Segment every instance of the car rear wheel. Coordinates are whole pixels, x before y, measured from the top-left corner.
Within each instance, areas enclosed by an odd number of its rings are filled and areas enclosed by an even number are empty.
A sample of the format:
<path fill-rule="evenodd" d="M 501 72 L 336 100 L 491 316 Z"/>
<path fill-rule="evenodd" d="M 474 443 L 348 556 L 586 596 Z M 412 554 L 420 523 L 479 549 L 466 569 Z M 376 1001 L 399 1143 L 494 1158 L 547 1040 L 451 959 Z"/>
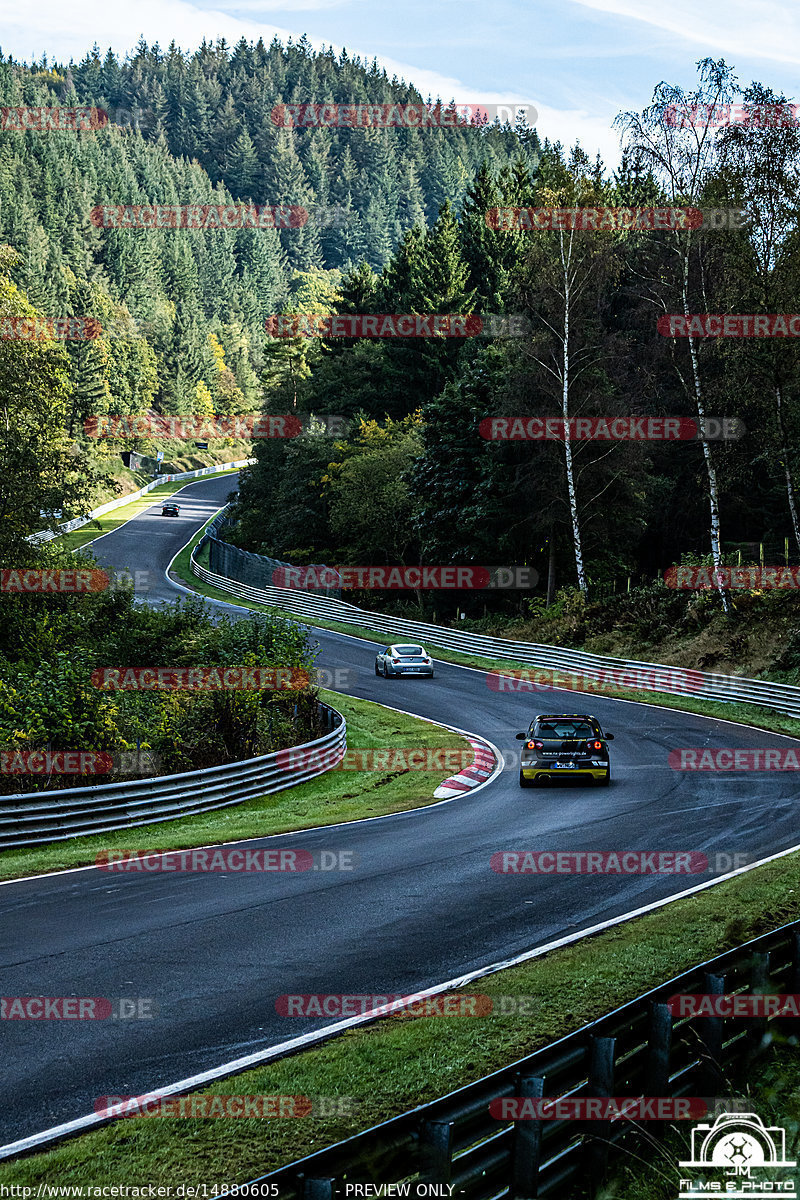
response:
<path fill-rule="evenodd" d="M 375 675 L 377 676 L 381 675 L 380 674 L 379 668 L 377 662 L 376 660 L 375 667 Z"/>
<path fill-rule="evenodd" d="M 523 788 L 528 788 L 534 786 L 535 781 L 531 780 L 525 778 L 521 770 L 520 769 L 519 776 L 519 786 Z"/>
<path fill-rule="evenodd" d="M 388 669 L 386 663 L 384 663 L 383 666 L 383 676 L 384 678 L 388 678 Z"/>
<path fill-rule="evenodd" d="M 610 783 L 610 770 L 605 776 L 597 781 L 598 786 L 604 787 L 608 787 Z"/>

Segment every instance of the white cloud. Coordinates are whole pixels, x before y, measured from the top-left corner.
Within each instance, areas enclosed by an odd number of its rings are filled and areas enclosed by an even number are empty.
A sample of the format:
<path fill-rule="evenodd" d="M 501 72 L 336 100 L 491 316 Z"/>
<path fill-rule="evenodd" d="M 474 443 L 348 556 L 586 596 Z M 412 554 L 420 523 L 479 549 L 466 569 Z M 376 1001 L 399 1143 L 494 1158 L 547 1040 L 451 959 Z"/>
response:
<path fill-rule="evenodd" d="M 667 3 L 657 3 L 652 0 L 573 0 L 582 7 L 639 21 L 704 47 L 704 54 L 721 53 L 746 59 L 760 58 L 782 63 L 800 64 L 800 8 L 795 4 L 770 0 L 705 0 L 704 4 L 695 0 L 671 0 Z"/>
<path fill-rule="evenodd" d="M 575 142 L 579 141 L 582 148 L 592 160 L 598 151 L 607 169 L 612 169 L 619 165 L 621 154 L 618 134 L 611 126 L 617 113 L 616 109 L 602 116 L 582 109 L 561 110 L 539 105 L 539 119 L 536 126 L 541 141 L 548 137 L 551 142 L 561 141 L 567 156 Z"/>

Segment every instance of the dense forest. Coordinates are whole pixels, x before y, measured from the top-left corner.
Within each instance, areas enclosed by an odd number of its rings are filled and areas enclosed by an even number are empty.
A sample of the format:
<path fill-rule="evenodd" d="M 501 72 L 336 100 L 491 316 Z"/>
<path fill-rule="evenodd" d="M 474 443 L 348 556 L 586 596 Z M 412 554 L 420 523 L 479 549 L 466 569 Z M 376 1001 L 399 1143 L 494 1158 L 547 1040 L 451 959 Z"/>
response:
<path fill-rule="evenodd" d="M 102 413 L 297 413 L 346 417 L 350 433 L 332 439 L 319 424 L 295 439 L 257 441 L 228 537 L 247 549 L 302 563 L 513 563 L 534 566 L 542 582 L 587 589 L 624 576 L 653 575 L 686 557 L 711 555 L 716 563 L 763 541 L 771 558 L 800 550 L 795 489 L 799 378 L 793 338 L 672 338 L 659 333 L 659 318 L 671 313 L 790 313 L 800 309 L 797 244 L 800 132 L 795 122 L 716 124 L 713 111 L 737 98 L 747 112 L 786 101 L 759 83 L 741 90 L 726 63 L 703 60 L 694 92 L 659 83 L 646 111 L 621 115 L 622 165 L 610 171 L 582 151 L 551 144 L 526 127 L 459 125 L 453 128 L 281 128 L 270 117 L 277 103 L 423 102 L 419 93 L 372 65 L 311 47 L 304 39 L 296 44 L 205 44 L 193 54 L 141 44 L 123 61 L 96 49 L 77 65 L 0 63 L 0 105 L 93 105 L 108 112 L 110 124 L 87 131 L 0 131 L 0 231 L 5 312 L 95 318 L 104 331 L 91 341 L 0 343 L 0 370 L 6 382 L 24 367 L 36 384 L 6 391 L 19 411 L 3 435 L 2 509 L 19 508 L 19 471 L 33 472 L 24 511 L 1 535 L 19 549 L 45 513 L 81 511 L 111 458 L 125 447 L 150 452 L 166 443 L 143 438 L 102 442 L 84 435 L 86 420 Z M 728 441 L 490 441 L 480 436 L 481 421 L 500 414 L 567 418 L 627 416 L 738 417 L 745 435 Z M 272 314 L 505 314 L 524 318 L 524 337 L 412 338 L 270 337 L 264 320 Z M 743 228 L 505 229 L 492 210 L 665 205 L 747 209 Z M 303 205 L 312 219 L 292 229 L 136 229 L 99 227 L 90 214 L 99 205 L 238 203 Z M 692 104 L 707 120 L 676 123 L 674 112 Z M 333 206 L 342 220 L 316 220 Z"/>
<path fill-rule="evenodd" d="M 498 171 L 521 157 L 535 164 L 538 146 L 535 131 L 505 126 L 418 130 L 281 129 L 269 117 L 276 103 L 299 96 L 422 102 L 418 93 L 357 60 L 313 53 L 305 42 L 289 47 L 240 44 L 232 51 L 222 42 L 188 54 L 141 45 L 123 62 L 95 51 L 78 65 L 0 63 L 0 107 L 93 105 L 108 114 L 109 123 L 89 131 L 22 132 L 7 127 L 0 135 L 0 237 L 22 256 L 11 276 L 38 310 L 51 317 L 76 312 L 97 317 L 109 336 L 70 352 L 76 393 L 75 429 L 86 411 L 145 412 L 152 403 L 165 412 L 256 411 L 260 403 L 266 316 L 301 305 L 317 287 L 327 299 L 344 273 L 364 263 L 382 270 L 407 229 L 433 222 L 443 202 L 459 206 L 478 167 L 486 160 Z M 232 199 L 262 205 L 305 206 L 310 218 L 298 228 L 227 231 L 104 229 L 92 224 L 91 211 L 99 205 L 230 203 Z"/>
<path fill-rule="evenodd" d="M 505 312 L 522 315 L 532 332 L 522 338 L 399 340 L 294 339 L 295 370 L 266 399 L 278 412 L 295 403 L 316 413 L 337 412 L 353 419 L 353 434 L 333 447 L 309 435 L 286 447 L 258 444 L 258 465 L 246 473 L 231 539 L 251 549 L 301 562 L 361 563 L 476 562 L 532 565 L 552 598 L 554 583 L 580 588 L 662 574 L 670 564 L 709 557 L 717 564 L 766 555 L 769 562 L 797 561 L 800 544 L 796 493 L 798 402 L 797 342 L 789 338 L 668 337 L 663 335 L 665 314 L 796 313 L 799 307 L 800 126 L 792 119 L 760 120 L 759 112 L 783 112 L 784 98 L 755 83 L 740 93 L 727 65 L 705 59 L 692 94 L 661 83 L 644 113 L 622 114 L 623 164 L 610 174 L 575 146 L 569 153 L 545 143 L 535 172 L 520 160 L 510 170 L 482 164 L 458 210 L 445 203 L 432 226 L 410 230 L 380 274 L 365 264 L 343 280 L 338 312 Z M 481 421 L 499 414 L 561 418 L 633 416 L 737 419 L 740 436 L 726 440 L 620 441 L 487 441 L 480 436 Z M 576 230 L 501 228 L 493 209 L 590 208 L 685 205 L 708 214 L 705 228 Z M 739 95 L 744 120 L 726 125 L 713 115 Z M 748 214 L 742 223 L 710 215 L 736 208 Z M 676 110 L 694 113 L 692 120 L 675 120 Z M 473 612 L 485 595 L 462 604 Z"/>

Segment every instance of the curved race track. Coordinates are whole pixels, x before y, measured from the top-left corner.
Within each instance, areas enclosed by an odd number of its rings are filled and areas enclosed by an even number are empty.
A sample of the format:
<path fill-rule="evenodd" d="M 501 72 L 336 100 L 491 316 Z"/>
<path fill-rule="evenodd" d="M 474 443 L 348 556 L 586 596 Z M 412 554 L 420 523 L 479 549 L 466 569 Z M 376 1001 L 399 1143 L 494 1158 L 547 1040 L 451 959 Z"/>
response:
<path fill-rule="evenodd" d="M 258 845 L 355 850 L 360 864 L 353 873 L 108 875 L 92 868 L 0 886 L 0 996 L 151 996 L 159 1006 L 158 1019 L 124 1024 L 114 1021 L 4 1021 L 0 1145 L 91 1112 L 98 1096 L 143 1093 L 331 1022 L 279 1017 L 274 1002 L 281 993 L 407 993 L 435 984 L 618 915 L 702 881 L 701 876 L 502 876 L 489 869 L 491 854 L 503 849 L 689 850 L 760 857 L 798 843 L 796 784 L 791 774 L 676 774 L 666 763 L 670 749 L 681 746 L 784 746 L 784 738 L 688 714 L 571 693 L 516 696 L 489 691 L 483 673 L 438 662 L 435 680 L 384 680 L 373 675 L 374 644 L 317 629 L 321 667 L 356 667 L 353 693 L 481 734 L 510 755 L 519 749 L 514 737 L 536 711 L 592 711 L 614 734 L 612 787 L 519 790 L 515 770 L 506 770 L 484 789 L 437 807 L 346 826 L 262 840 Z M 226 498 L 234 481 L 220 476 L 191 484 L 180 493 L 181 518 L 161 519 L 157 506 L 94 544 L 102 565 L 154 569 L 159 581 L 148 597 L 152 603 L 181 594 L 163 576 L 170 558 Z"/>

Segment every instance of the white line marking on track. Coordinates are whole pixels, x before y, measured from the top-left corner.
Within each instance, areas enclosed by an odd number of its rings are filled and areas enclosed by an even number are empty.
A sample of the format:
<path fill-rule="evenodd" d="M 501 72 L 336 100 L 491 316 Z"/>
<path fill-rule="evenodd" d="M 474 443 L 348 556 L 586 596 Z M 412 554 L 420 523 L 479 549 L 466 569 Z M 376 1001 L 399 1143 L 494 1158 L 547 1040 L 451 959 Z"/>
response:
<path fill-rule="evenodd" d="M 474 970 L 456 978 L 413 993 L 415 997 L 424 998 L 467 986 L 476 980 L 519 965 L 663 907 L 800 850 L 798 845 L 701 884 L 697 884 L 675 895 L 658 900 L 621 915 L 554 940 L 509 959 Z M 146 1095 L 153 1098 L 181 1094 L 198 1089 L 213 1081 L 229 1077 L 292 1052 L 323 1042 L 340 1032 L 380 1019 L 371 1012 L 334 1023 L 321 1029 L 247 1055 L 171 1084 L 147 1091 Z M 35 1149 L 66 1136 L 106 1124 L 110 1119 L 91 1113 L 0 1147 L 0 1159 L 7 1158 Z"/>

